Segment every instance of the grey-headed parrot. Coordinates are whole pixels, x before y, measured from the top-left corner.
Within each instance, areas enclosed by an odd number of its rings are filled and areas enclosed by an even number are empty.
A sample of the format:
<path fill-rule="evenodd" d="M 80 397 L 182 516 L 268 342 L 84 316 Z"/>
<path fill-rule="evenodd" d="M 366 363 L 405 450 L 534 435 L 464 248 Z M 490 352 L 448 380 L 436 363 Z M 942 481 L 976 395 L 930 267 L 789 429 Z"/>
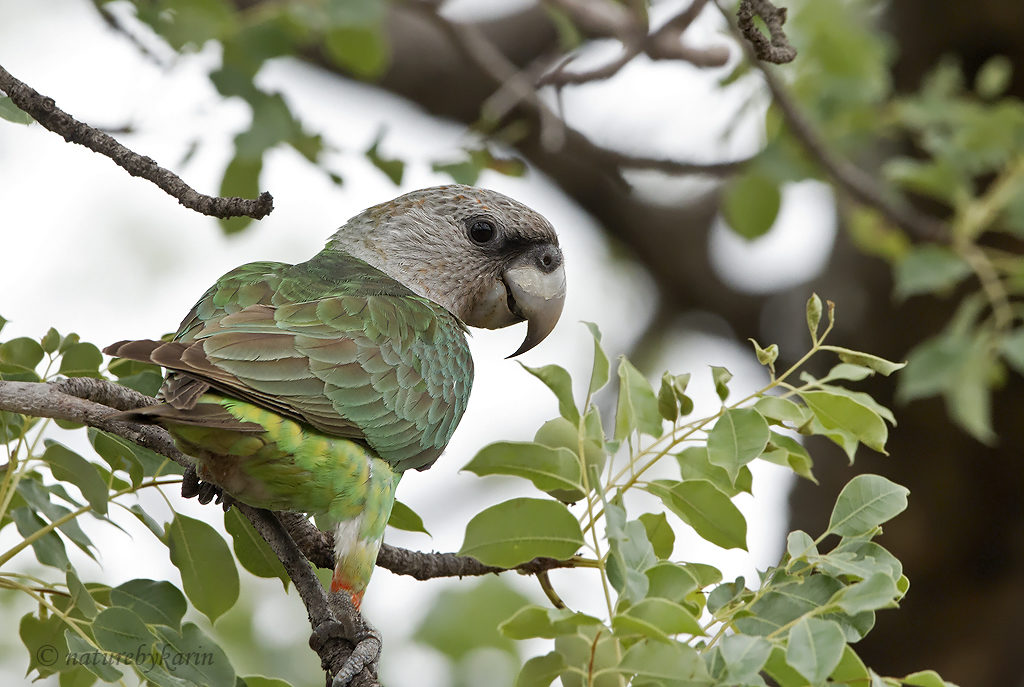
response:
<path fill-rule="evenodd" d="M 172 341 L 139 340 L 114 343 L 104 351 L 113 356 L 156 363 L 169 371 L 159 395 L 163 403 L 130 412 L 132 418 L 165 426 L 183 452 L 194 458 L 200 478 L 219 486 L 235 499 L 255 507 L 317 514 L 333 527 L 336 559 L 331 590 L 348 592 L 357 608 L 370 578 L 393 505 L 396 486 L 405 470 L 429 468 L 447 445 L 466 408 L 473 379 L 473 367 L 465 327 L 500 328 L 526 320 L 526 338 L 513 356 L 533 348 L 551 332 L 561 314 L 565 293 L 563 258 L 552 225 L 537 212 L 497 192 L 461 185 L 448 185 L 416 191 L 362 211 L 337 230 L 320 253 L 303 263 L 253 262 L 230 271 L 209 288 L 185 317 Z"/>

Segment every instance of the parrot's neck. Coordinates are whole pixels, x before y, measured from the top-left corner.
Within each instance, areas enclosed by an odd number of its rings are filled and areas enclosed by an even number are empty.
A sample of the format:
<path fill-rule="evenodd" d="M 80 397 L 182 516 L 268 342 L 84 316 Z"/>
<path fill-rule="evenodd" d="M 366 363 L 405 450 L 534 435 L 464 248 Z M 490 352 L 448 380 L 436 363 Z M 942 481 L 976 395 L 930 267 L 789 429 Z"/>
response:
<path fill-rule="evenodd" d="M 352 227 L 354 220 L 341 228 L 329 240 L 324 252 L 339 251 L 360 259 L 408 288 L 415 293 L 440 305 L 464 322 L 471 307 L 469 300 L 471 293 L 464 287 L 478 278 L 476 274 L 467 274 L 466 264 L 455 264 L 455 260 L 444 251 L 431 246 L 436 239 L 421 232 L 396 230 L 384 227 L 373 232 L 360 231 Z"/>

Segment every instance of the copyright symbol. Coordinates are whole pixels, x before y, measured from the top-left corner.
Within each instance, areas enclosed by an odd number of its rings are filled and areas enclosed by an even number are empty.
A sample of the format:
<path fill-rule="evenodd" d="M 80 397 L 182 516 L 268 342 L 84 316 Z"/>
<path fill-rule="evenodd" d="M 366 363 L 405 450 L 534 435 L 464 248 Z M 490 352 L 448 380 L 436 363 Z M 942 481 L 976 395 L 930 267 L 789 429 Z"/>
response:
<path fill-rule="evenodd" d="M 36 652 L 36 659 L 39 664 L 43 666 L 51 666 L 56 663 L 58 656 L 58 650 L 53 645 L 45 644 L 39 647 Z"/>

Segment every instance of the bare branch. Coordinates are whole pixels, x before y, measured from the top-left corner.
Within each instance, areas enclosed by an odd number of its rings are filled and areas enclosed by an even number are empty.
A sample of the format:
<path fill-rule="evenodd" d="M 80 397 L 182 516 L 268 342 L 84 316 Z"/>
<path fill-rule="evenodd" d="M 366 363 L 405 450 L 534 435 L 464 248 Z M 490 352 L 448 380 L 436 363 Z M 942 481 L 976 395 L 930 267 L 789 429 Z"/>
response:
<path fill-rule="evenodd" d="M 797 51 L 789 42 L 782 27 L 787 17 L 787 8 L 777 8 L 768 0 L 741 0 L 737 13 L 737 26 L 752 48 L 757 59 L 776 64 L 788 63 L 795 59 Z M 769 38 L 759 30 L 754 21 L 755 16 L 760 17 L 768 28 Z"/>
<path fill-rule="evenodd" d="M 79 144 L 109 158 L 130 174 L 148 180 L 178 200 L 181 205 L 206 215 L 222 218 L 246 216 L 259 220 L 273 211 L 273 197 L 266 191 L 254 200 L 236 197 L 224 198 L 210 196 L 197 192 L 171 171 L 161 167 L 150 157 L 140 155 L 129 149 L 104 132 L 79 121 L 57 107 L 53 99 L 39 93 L 13 76 L 0 65 L 0 89 L 10 97 L 13 103 L 47 129 L 61 135 L 66 141 Z"/>
<path fill-rule="evenodd" d="M 607 30 L 590 33 L 596 35 L 615 37 L 623 43 L 623 49 L 620 56 L 602 66 L 585 72 L 572 72 L 565 70 L 569 62 L 563 61 L 558 67 L 539 78 L 536 85 L 575 85 L 608 79 L 616 74 L 637 55 L 644 54 L 654 60 L 682 60 L 699 67 L 722 67 L 729 59 L 729 50 L 724 46 L 714 46 L 706 48 L 695 48 L 682 42 L 682 36 L 706 4 L 708 0 L 693 0 L 690 5 L 670 19 L 650 35 L 646 35 L 632 15 L 618 7 L 620 14 L 613 33 L 610 23 L 604 25 Z M 582 21 L 580 28 L 586 31 L 593 23 L 586 10 L 576 8 L 576 2 L 564 0 L 548 0 L 553 4 L 563 8 L 578 21 Z"/>

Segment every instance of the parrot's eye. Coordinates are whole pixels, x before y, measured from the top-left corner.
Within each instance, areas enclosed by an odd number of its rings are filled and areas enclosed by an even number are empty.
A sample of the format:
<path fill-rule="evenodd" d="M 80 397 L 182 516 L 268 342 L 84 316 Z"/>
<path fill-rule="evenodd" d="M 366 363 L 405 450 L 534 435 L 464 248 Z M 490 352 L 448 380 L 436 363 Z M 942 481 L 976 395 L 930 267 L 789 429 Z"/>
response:
<path fill-rule="evenodd" d="M 477 244 L 484 244 L 490 241 L 495 236 L 496 232 L 495 226 L 491 221 L 484 219 L 477 219 L 470 224 L 469 233 L 470 238 Z"/>

